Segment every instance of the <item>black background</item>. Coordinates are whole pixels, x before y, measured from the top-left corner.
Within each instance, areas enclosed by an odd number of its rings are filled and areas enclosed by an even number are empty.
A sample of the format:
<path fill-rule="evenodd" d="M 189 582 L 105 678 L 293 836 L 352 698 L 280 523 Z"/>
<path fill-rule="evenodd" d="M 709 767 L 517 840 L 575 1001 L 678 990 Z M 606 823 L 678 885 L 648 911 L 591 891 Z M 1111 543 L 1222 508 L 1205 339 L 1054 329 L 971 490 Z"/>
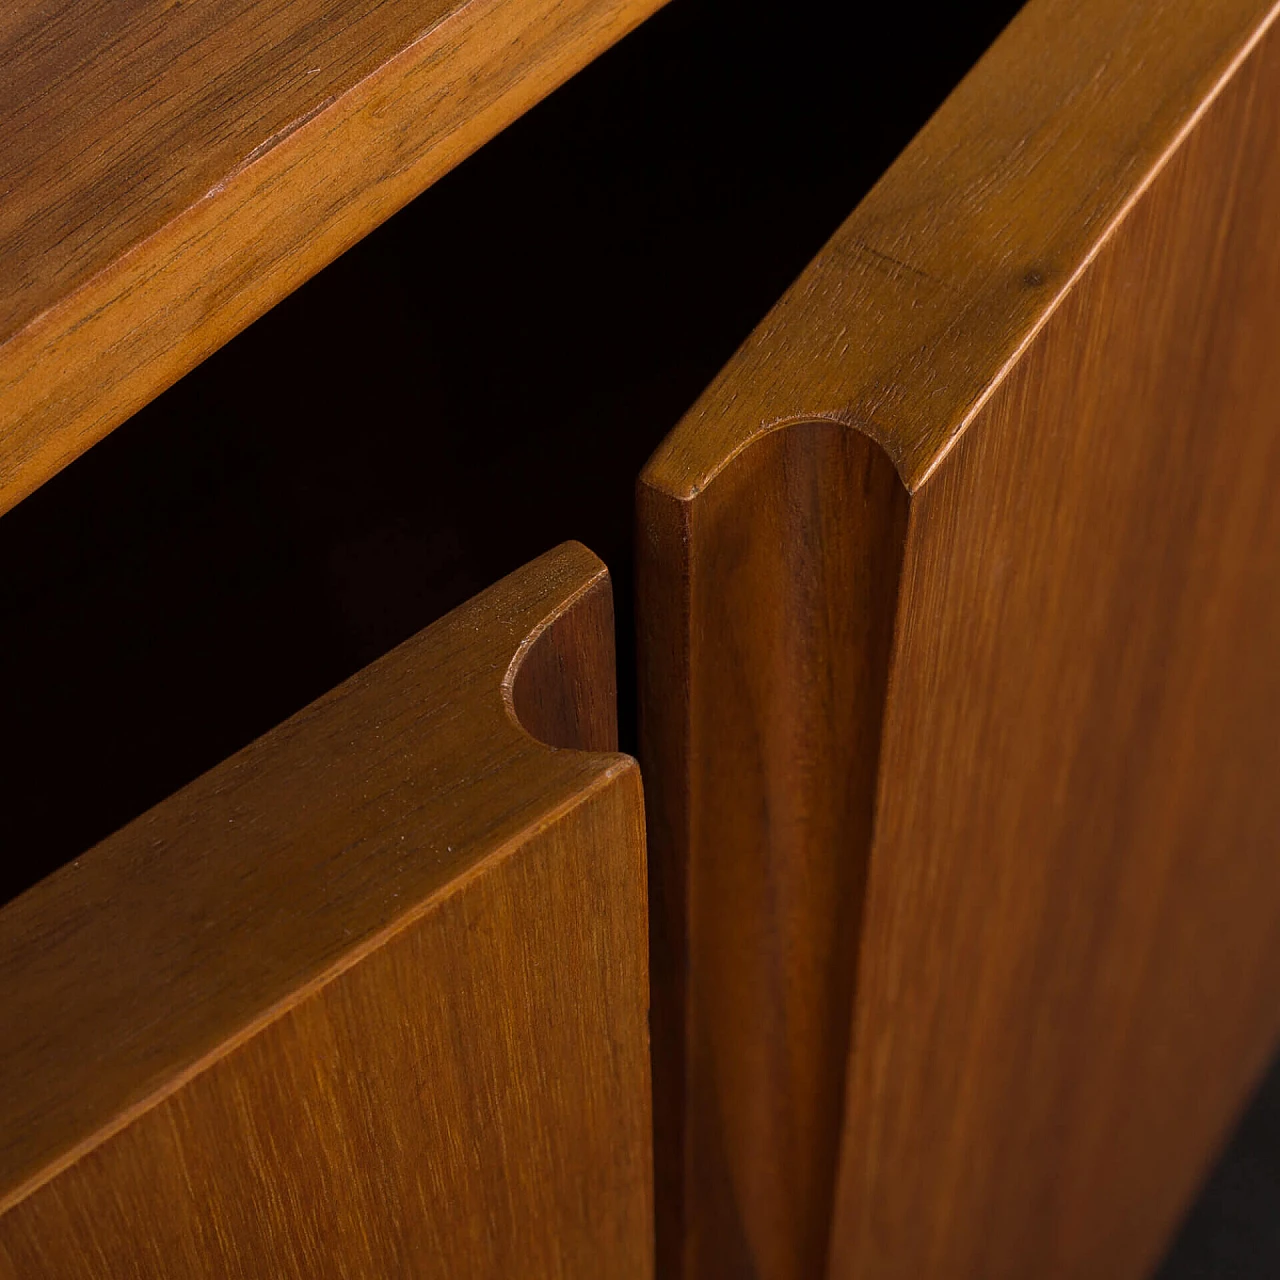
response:
<path fill-rule="evenodd" d="M 618 620 L 622 747 L 634 749 L 631 545 L 634 479 L 650 452 L 1017 9 L 1015 4 L 941 7 L 929 23 L 907 6 L 868 16 L 846 5 L 677 0 L 1 520 L 0 719 L 15 750 L 3 773 L 4 897 L 74 856 L 500 576 L 568 537 L 586 542 L 612 569 Z"/>

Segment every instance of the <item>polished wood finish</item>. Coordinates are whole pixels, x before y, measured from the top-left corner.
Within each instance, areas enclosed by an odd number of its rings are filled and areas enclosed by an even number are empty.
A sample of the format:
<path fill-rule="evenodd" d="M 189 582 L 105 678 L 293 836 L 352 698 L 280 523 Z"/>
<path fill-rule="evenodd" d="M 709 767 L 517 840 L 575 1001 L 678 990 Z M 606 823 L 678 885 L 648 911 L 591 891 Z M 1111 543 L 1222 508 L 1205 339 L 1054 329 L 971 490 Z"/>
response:
<path fill-rule="evenodd" d="M 876 781 L 876 757 L 907 501 L 891 465 L 868 438 L 824 422 L 768 434 L 695 503 L 641 487 L 638 577 L 641 604 L 642 726 L 650 820 L 656 1113 L 661 1119 L 655 1155 L 665 1271 L 685 1205 L 698 1274 L 818 1276 L 825 1258 L 862 895 Z M 689 577 L 674 583 L 667 575 L 682 562 Z"/>
<path fill-rule="evenodd" d="M 1189 9 L 1161 0 L 1031 0 L 888 171 L 656 452 L 643 483 L 685 500 L 695 497 L 741 449 L 765 432 L 795 420 L 827 419 L 855 427 L 882 445 L 910 491 L 918 489 L 977 413 L 1007 364 L 1019 355 L 1110 233 L 1272 20 L 1274 6 L 1263 0 L 1221 0 Z"/>
<path fill-rule="evenodd" d="M 0 191 L 0 511 L 8 509 L 652 12 L 662 0 L 428 0 L 238 0 L 235 4 L 142 0 L 124 7 L 102 0 L 21 1 L 0 15 Z"/>
<path fill-rule="evenodd" d="M 1144 1276 L 1280 1033 L 1280 368 L 1280 31 L 1245 63 L 991 398 L 912 509 L 883 742 L 882 779 L 847 1108 L 833 1274 L 900 1276 Z"/>
<path fill-rule="evenodd" d="M 501 581 L 0 911 L 0 1019 L 7 1041 L 0 1069 L 0 1274 L 15 1276 L 335 1274 L 385 1276 L 425 1269 L 463 1276 L 649 1276 L 652 1272 L 643 824 L 638 769 L 613 750 L 611 594 L 603 564 L 571 543 Z"/>
<path fill-rule="evenodd" d="M 1280 480 L 1280 237 L 1280 49 L 1272 5 L 1032 0 L 649 462 L 640 484 L 641 752 L 650 803 L 657 1159 L 676 1187 L 659 1205 L 659 1261 L 669 1275 L 790 1277 L 831 1276 L 1140 1276 L 1150 1266 L 1280 1032 L 1280 679 L 1280 519 L 1271 496 Z"/>

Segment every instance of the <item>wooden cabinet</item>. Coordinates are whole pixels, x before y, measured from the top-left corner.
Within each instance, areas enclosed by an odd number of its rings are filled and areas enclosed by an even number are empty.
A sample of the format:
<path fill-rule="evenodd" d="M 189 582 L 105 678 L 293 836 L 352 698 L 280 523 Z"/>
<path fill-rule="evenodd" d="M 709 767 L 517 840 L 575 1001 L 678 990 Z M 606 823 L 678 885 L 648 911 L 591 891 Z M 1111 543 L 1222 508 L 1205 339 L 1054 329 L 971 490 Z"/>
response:
<path fill-rule="evenodd" d="M 316 1273 L 322 1254 L 361 1274 L 416 1273 L 430 1256 L 451 1274 L 643 1275 L 663 1278 L 1145 1275 L 1280 1036 L 1280 529 L 1271 492 L 1280 476 L 1280 63 L 1270 2 L 1057 1 L 878 14 L 681 0 L 492 0 L 470 5 L 134 5 L 106 55 L 87 52 L 106 10 L 69 3 L 0 21 L 12 120 L 0 217 L 0 576 L 20 584 L 0 631 L 11 737 L 30 745 L 11 773 L 10 823 L 33 853 L 15 888 L 72 859 L 3 909 L 4 1246 L 15 1275 L 140 1270 Z M 155 666 L 180 673 L 206 627 L 222 690 L 185 703 L 104 639 L 118 617 L 185 610 L 184 629 L 142 621 Z M 149 748 L 111 758 L 117 723 L 150 716 L 163 727 Z"/>

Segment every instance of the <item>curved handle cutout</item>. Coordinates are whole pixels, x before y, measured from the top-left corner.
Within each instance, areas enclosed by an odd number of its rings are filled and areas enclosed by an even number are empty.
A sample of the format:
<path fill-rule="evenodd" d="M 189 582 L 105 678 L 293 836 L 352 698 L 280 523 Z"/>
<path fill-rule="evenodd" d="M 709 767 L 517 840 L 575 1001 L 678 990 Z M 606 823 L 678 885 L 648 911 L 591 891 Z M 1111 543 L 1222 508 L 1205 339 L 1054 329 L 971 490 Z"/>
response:
<path fill-rule="evenodd" d="M 611 584 L 607 568 L 600 562 L 598 573 L 526 639 L 513 659 L 503 684 L 509 709 L 519 726 L 536 740 L 555 749 L 571 749 L 600 752 L 617 752 L 617 716 L 614 617 Z"/>

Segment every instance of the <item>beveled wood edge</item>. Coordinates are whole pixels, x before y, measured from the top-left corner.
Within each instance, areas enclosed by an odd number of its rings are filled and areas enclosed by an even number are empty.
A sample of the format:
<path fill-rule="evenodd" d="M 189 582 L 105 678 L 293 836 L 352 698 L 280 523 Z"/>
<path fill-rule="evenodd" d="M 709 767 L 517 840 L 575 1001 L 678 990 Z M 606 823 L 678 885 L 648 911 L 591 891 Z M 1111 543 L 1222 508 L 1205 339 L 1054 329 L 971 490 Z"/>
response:
<path fill-rule="evenodd" d="M 666 0 L 470 0 L 330 103 L 270 139 L 190 205 L 0 344 L 0 514 L 6 512 L 658 9 Z"/>
<path fill-rule="evenodd" d="M 881 446 L 911 494 L 925 484 L 1108 241 L 1280 14 L 1278 0 L 1226 0 L 1190 14 L 1161 0 L 1030 0 L 652 455 L 639 484 L 690 502 L 744 449 L 769 432 L 806 422 L 833 421 L 861 432 Z"/>
<path fill-rule="evenodd" d="M 675 1280 L 700 1274 L 709 1251 L 727 1257 L 731 1269 L 767 1268 L 784 1256 L 796 1275 L 812 1273 L 817 1247 L 794 1208 L 761 1232 L 762 1204 L 785 1203 L 787 1185 L 806 1185 L 827 1209 L 833 1197 L 848 1043 L 828 1059 L 778 1027 L 828 1026 L 839 1043 L 850 1028 L 812 1015 L 815 1007 L 852 1011 L 862 915 L 862 881 L 870 854 L 882 716 L 889 685 L 888 663 L 905 547 L 908 496 L 877 442 L 824 419 L 802 419 L 762 433 L 725 462 L 722 484 L 696 502 L 641 483 L 637 486 L 638 682 L 650 882 L 650 1005 L 659 1271 Z M 770 1103 L 762 1096 L 725 1095 L 737 1085 L 708 1054 L 707 1026 L 717 1027 L 723 1057 L 750 1056 L 753 1046 L 786 1043 L 789 1068 L 770 1075 L 780 1107 L 805 1120 L 826 1116 L 829 1148 L 769 1147 L 762 1127 L 750 1143 L 763 1176 L 746 1177 L 733 1157 Z M 723 820 L 734 788 L 750 787 L 738 770 L 757 761 L 759 774 L 783 777 L 803 758 L 799 773 L 822 799 L 799 825 L 785 821 L 732 846 L 733 877 L 715 868 L 714 850 L 727 851 Z M 716 981 L 724 972 L 696 936 L 727 904 L 729 917 L 772 944 L 741 960 L 761 998 L 725 1017 L 733 1002 Z M 789 652 L 804 651 L 842 712 L 832 721 L 829 703 L 804 703 L 785 679 L 770 680 Z M 823 954 L 832 937 L 844 939 L 851 954 L 807 987 L 791 989 L 773 952 L 780 937 L 789 963 Z M 759 555 L 777 547 L 777 511 L 816 533 L 811 534 L 812 558 Z M 705 694 L 716 670 L 737 666 L 742 675 L 737 707 Z M 855 619 L 865 632 L 854 645 L 833 643 L 832 618 Z M 813 815 L 827 808 L 842 811 L 838 840 Z M 708 591 L 740 605 L 708 609 Z M 775 644 L 751 645 L 747 636 L 774 631 Z M 770 846 L 770 870 L 760 875 L 761 847 Z M 806 790 L 789 776 L 785 790 L 797 798 Z M 856 568 L 836 548 L 855 552 Z M 766 721 L 777 735 L 758 733 Z"/>
<path fill-rule="evenodd" d="M 498 700 L 519 756 L 573 761 L 570 776 L 551 776 L 544 800 L 515 828 L 494 839 L 457 847 L 453 866 L 423 895 L 274 997 L 246 1000 L 236 1016 L 224 1017 L 224 1032 L 215 1043 L 179 1063 L 176 1053 L 163 1079 L 125 1105 L 82 1125 L 83 1135 L 70 1144 L 51 1144 L 41 1159 L 16 1168 L 0 1146 L 0 1215 L 5 1213 L 295 1007 L 307 1000 L 446 900 L 605 788 L 627 779 L 640 809 L 639 769 L 635 759 L 612 750 L 602 752 L 543 742 L 539 726 L 521 722 L 510 693 L 525 669 L 537 667 L 561 623 L 584 607 L 598 611 L 602 597 L 612 623 L 608 568 L 580 543 L 565 543 L 519 569 L 398 648 L 404 650 L 451 622 L 480 633 L 508 595 L 524 606 L 523 626 L 506 642 L 507 659 L 491 665 L 492 674 L 470 701 Z M 147 838 L 146 821 L 166 808 L 178 807 L 194 790 L 256 757 L 270 752 L 278 736 L 395 656 L 395 650 L 121 830 L 0 909 L 0 972 L 15 970 L 11 960 L 15 949 L 33 951 L 31 936 L 21 936 L 22 917 L 48 915 L 47 906 L 66 888 L 66 881 Z M 49 951 L 63 950 L 62 956 L 41 955 L 41 978 L 60 963 L 74 976 L 80 958 L 68 936 L 56 938 Z M 12 1087 L 0 1090 L 0 1134 L 11 1140 L 15 1135 L 10 1118 L 22 1103 Z M 456 717 L 477 739 L 493 727 L 469 707 Z M 12 971 L 0 992 L 0 1016 L 15 991 Z M 206 987 L 214 988 L 222 975 L 211 969 L 200 975 Z M 540 608 L 538 601 L 540 579 L 551 588 Z M 53 1073 L 60 1068 L 56 1056 L 44 1065 Z M 596 678 L 601 672 L 578 672 L 579 678 Z M 99 1051 L 97 1068 L 110 1069 Z M 92 982 L 91 973 L 80 964 L 81 976 Z M 368 716 L 376 722 L 378 707 L 370 706 Z M 59 1007 L 51 1013 L 55 1020 L 65 1015 Z"/>

